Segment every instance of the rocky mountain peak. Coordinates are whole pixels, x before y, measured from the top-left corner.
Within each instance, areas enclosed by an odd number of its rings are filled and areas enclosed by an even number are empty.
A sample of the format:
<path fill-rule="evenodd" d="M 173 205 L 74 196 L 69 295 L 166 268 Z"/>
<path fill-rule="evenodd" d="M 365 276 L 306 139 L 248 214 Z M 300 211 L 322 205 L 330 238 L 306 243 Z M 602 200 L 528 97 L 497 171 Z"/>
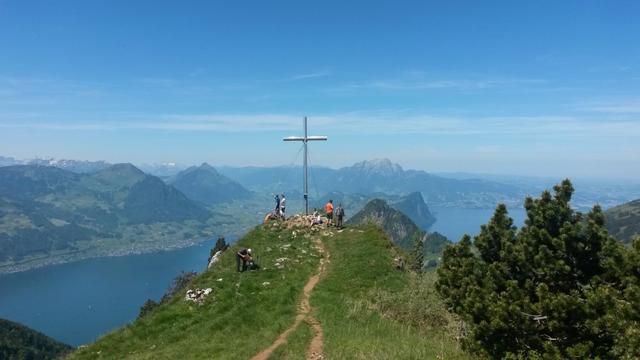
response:
<path fill-rule="evenodd" d="M 385 176 L 390 176 L 398 174 L 404 171 L 401 166 L 397 164 L 392 162 L 388 159 L 376 159 L 372 160 L 369 160 L 356 163 L 353 167 L 358 170 L 364 171 L 368 173 L 378 174 Z"/>

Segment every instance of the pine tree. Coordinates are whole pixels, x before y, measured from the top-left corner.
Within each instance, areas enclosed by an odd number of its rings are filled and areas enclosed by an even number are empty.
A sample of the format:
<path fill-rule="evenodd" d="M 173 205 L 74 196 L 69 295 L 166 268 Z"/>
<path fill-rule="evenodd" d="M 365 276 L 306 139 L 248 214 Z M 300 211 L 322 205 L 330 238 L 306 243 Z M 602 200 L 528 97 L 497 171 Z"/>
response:
<path fill-rule="evenodd" d="M 635 244 L 633 250 L 628 250 L 606 233 L 604 226 L 604 215 L 599 206 L 595 206 L 586 216 L 574 211 L 569 204 L 574 188 L 567 179 L 554 188 L 554 195 L 546 191 L 537 199 L 527 198 L 525 202 L 527 217 L 525 224 L 519 231 L 515 228 L 505 206 L 499 205 L 489 223 L 483 226 L 473 242 L 467 235 L 457 244 L 448 247 L 443 254 L 443 261 L 438 271 L 437 289 L 451 310 L 462 317 L 469 326 L 470 333 L 464 344 L 473 352 L 493 358 L 515 357 L 574 358 L 640 357 L 639 337 L 640 307 L 640 245 Z"/>
<path fill-rule="evenodd" d="M 219 236 L 214 246 L 215 247 L 210 250 L 210 253 L 207 262 L 208 263 L 210 262 L 212 257 L 219 251 L 225 251 L 229 246 L 226 242 L 225 237 L 223 236 Z"/>

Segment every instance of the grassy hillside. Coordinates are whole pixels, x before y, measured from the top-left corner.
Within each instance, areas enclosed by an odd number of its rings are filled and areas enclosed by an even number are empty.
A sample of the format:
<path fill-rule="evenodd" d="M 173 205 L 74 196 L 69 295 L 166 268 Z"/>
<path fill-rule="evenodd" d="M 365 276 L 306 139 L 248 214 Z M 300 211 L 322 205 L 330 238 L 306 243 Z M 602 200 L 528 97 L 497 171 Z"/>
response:
<path fill-rule="evenodd" d="M 448 358 L 465 358 L 454 339 L 455 331 L 451 331 L 456 322 L 446 311 L 433 291 L 431 274 L 421 277 L 395 269 L 394 260 L 396 250 L 381 229 L 371 226 L 346 229 L 341 232 L 324 229 L 292 229 L 270 224 L 256 228 L 223 255 L 221 262 L 195 279 L 187 287 L 212 288 L 213 292 L 201 306 L 183 300 L 185 290 L 144 317 L 100 339 L 95 343 L 72 354 L 70 359 L 109 359 L 113 358 L 152 359 L 190 358 L 199 359 L 247 359 L 267 348 L 294 322 L 305 285 L 311 276 L 318 273 L 321 257 L 324 265 L 319 282 L 310 295 L 311 311 L 306 320 L 290 332 L 286 342 L 275 350 L 269 359 L 299 359 L 304 357 L 317 333 L 312 318 L 316 318 L 324 333 L 323 350 L 326 359 L 373 358 L 435 358 L 439 355 Z M 234 253 L 239 245 L 253 248 L 261 270 L 236 274 Z M 320 239 L 324 252 L 316 246 Z"/>
<path fill-rule="evenodd" d="M 10 360 L 15 359 L 54 359 L 72 351 L 72 347 L 54 340 L 43 334 L 20 324 L 11 321 L 0 319 L 0 359 Z"/>
<path fill-rule="evenodd" d="M 211 212 L 187 198 L 179 190 L 165 184 L 161 179 L 146 174 L 129 164 L 117 164 L 92 174 L 78 174 L 58 168 L 45 166 L 12 166 L 0 168 L 0 272 L 8 272 L 95 256 L 114 255 L 164 249 L 196 242 L 228 228 L 216 222 Z"/>
<path fill-rule="evenodd" d="M 640 200 L 636 200 L 613 208 L 606 211 L 606 226 L 609 233 L 619 240 L 629 244 L 634 237 L 640 236 Z"/>
<path fill-rule="evenodd" d="M 448 359 L 464 357 L 453 338 L 454 334 L 447 329 L 454 323 L 440 302 L 428 279 L 421 279 L 412 274 L 395 269 L 393 259 L 395 250 L 381 228 L 373 226 L 345 230 L 340 236 L 326 237 L 324 241 L 331 256 L 330 270 L 311 298 L 312 306 L 317 307 L 318 319 L 323 324 L 325 335 L 325 355 L 327 359 L 434 359 L 438 356 Z"/>

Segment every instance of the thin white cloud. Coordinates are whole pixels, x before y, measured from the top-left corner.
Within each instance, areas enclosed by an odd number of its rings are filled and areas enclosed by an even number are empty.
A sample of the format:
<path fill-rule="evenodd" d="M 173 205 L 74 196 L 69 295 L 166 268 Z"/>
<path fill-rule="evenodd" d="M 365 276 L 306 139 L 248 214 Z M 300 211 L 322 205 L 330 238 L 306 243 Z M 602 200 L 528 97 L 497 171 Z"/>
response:
<path fill-rule="evenodd" d="M 589 105 L 583 106 L 578 109 L 583 111 L 604 113 L 619 114 L 640 114 L 640 99 L 633 99 L 635 100 L 630 100 L 615 102 L 606 102 L 594 103 Z"/>
<path fill-rule="evenodd" d="M 290 80 L 294 81 L 307 79 L 323 77 L 330 76 L 331 72 L 327 70 L 322 70 L 324 71 L 319 71 L 301 74 L 298 74 L 290 77 Z"/>
<path fill-rule="evenodd" d="M 442 90 L 452 90 L 467 91 L 504 88 L 526 87 L 538 87 L 549 82 L 543 79 L 507 78 L 460 79 L 426 79 L 421 75 L 411 76 L 404 76 L 392 79 L 383 79 L 360 82 L 355 82 L 347 83 L 325 89 L 326 93 L 355 93 L 363 91 L 402 91 L 406 92 L 413 91 Z"/>
<path fill-rule="evenodd" d="M 545 139 L 561 136 L 566 138 L 577 137 L 640 137 L 640 121 L 624 119 L 602 120 L 584 119 L 567 116 L 538 116 L 466 117 L 454 117 L 423 115 L 413 115 L 401 112 L 385 112 L 379 113 L 353 112 L 348 113 L 311 116 L 310 120 L 316 130 L 328 129 L 342 133 L 357 134 L 385 135 L 394 134 L 398 135 L 411 134 L 446 136 L 535 136 Z M 40 119 L 31 119 L 27 116 L 5 115 L 0 114 L 0 128 L 25 128 L 59 130 L 129 130 L 134 129 L 164 131 L 206 131 L 236 133 L 256 133 L 270 131 L 298 133 L 301 127 L 301 116 L 289 114 L 179 114 L 148 116 L 118 116 L 121 120 L 113 121 L 44 121 Z"/>

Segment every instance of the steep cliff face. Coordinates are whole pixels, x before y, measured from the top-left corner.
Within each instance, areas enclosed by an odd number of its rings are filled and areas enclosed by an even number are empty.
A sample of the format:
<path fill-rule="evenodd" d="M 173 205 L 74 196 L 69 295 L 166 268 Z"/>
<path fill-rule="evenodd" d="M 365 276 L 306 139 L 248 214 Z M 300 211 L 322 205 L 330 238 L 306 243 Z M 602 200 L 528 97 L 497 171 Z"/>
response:
<path fill-rule="evenodd" d="M 373 223 L 382 227 L 391 238 L 394 243 L 404 249 L 411 249 L 413 245 L 413 239 L 417 236 L 423 236 L 423 233 L 417 225 L 406 215 L 388 205 L 384 200 L 378 199 L 374 199 L 367 204 L 361 211 L 349 219 L 348 224 L 356 224 Z"/>
<path fill-rule="evenodd" d="M 435 223 L 436 219 L 434 215 L 430 211 L 421 193 L 419 192 L 414 192 L 392 203 L 391 206 L 405 214 L 421 229 L 425 230 Z"/>

